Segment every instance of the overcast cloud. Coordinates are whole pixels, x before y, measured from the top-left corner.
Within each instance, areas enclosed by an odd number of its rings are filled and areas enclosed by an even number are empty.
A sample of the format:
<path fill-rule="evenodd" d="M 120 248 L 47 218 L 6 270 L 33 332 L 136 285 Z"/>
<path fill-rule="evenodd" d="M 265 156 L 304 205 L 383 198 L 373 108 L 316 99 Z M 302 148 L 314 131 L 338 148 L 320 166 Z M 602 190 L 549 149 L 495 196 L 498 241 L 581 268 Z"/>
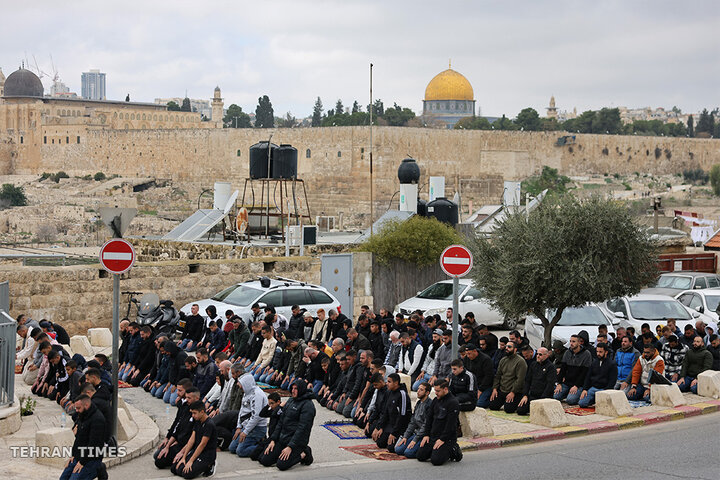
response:
<path fill-rule="evenodd" d="M 327 109 L 340 97 L 348 107 L 356 98 L 363 105 L 369 101 L 369 62 L 374 63 L 374 96 L 391 105 L 393 101 L 420 112 L 426 85 L 434 75 L 447 68 L 448 61 L 471 82 L 483 116 L 514 115 L 528 105 L 543 113 L 552 93 L 560 110 L 584 110 L 611 106 L 677 106 L 688 113 L 720 105 L 720 56 L 716 37 L 720 21 L 719 0 L 694 1 L 493 1 L 355 0 L 177 1 L 151 0 L 50 2 L 45 0 L 3 6 L 0 31 L 0 66 L 7 77 L 25 57 L 35 56 L 41 69 L 52 75 L 50 53 L 62 80 L 79 95 L 81 72 L 96 67 L 107 74 L 107 94 L 109 99 L 122 99 L 129 93 L 133 101 L 152 101 L 157 97 L 173 97 L 210 98 L 216 84 L 221 87 L 226 107 L 233 102 L 253 112 L 259 95 L 269 94 L 277 116 L 289 111 L 298 117 L 310 116 L 315 98 L 320 95 Z M 42 79 L 48 92 L 51 79 Z"/>

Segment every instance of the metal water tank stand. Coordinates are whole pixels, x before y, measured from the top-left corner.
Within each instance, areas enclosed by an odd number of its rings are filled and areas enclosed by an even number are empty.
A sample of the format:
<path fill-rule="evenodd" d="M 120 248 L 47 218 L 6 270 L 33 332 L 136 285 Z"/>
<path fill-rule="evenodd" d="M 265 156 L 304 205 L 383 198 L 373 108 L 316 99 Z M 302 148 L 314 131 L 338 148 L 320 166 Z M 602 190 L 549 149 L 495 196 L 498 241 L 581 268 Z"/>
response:
<path fill-rule="evenodd" d="M 266 178 L 257 179 L 245 178 L 243 192 L 240 205 L 245 207 L 245 199 L 249 182 L 252 191 L 253 182 L 258 181 L 261 183 L 261 197 L 260 202 L 256 207 L 254 193 L 253 194 L 252 204 L 248 209 L 249 215 L 258 209 L 265 220 L 265 225 L 269 231 L 269 222 L 271 217 L 280 217 L 281 221 L 281 233 L 284 238 L 285 234 L 285 226 L 283 219 L 287 217 L 294 218 L 299 225 L 303 225 L 303 219 L 307 219 L 307 224 L 312 225 L 313 223 L 310 207 L 304 181 L 302 179 Z M 279 213 L 270 212 L 269 208 L 263 208 L 265 188 L 267 184 L 268 193 L 273 183 L 280 187 L 280 202 L 274 204 L 277 208 L 279 204 Z M 302 185 L 304 199 L 307 210 L 307 214 L 301 214 L 298 208 L 296 188 L 297 183 Z M 285 211 L 285 198 L 292 199 L 294 206 L 295 213 Z M 271 201 L 276 199 L 267 198 L 268 207 Z M 292 195 L 288 190 L 289 184 L 291 187 Z M 270 238 L 267 233 L 264 238 Z"/>

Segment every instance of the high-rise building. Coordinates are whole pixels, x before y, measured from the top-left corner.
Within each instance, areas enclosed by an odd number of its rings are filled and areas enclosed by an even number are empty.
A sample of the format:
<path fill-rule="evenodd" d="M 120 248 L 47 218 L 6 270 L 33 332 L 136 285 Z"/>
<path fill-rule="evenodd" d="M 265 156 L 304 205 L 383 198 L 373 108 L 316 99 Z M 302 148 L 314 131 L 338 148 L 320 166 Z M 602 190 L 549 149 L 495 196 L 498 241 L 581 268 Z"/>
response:
<path fill-rule="evenodd" d="M 81 76 L 81 94 L 84 99 L 95 100 L 106 100 L 106 74 L 96 69 L 92 69 L 88 72 L 83 72 Z"/>

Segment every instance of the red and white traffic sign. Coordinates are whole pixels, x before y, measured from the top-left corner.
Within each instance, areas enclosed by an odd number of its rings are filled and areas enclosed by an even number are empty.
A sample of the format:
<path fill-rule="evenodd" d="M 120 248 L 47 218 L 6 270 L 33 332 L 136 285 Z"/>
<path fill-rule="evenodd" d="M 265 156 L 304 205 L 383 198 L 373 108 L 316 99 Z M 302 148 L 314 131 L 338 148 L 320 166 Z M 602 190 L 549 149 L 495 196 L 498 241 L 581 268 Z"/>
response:
<path fill-rule="evenodd" d="M 473 258 L 471 252 L 465 247 L 461 245 L 451 245 L 442 252 L 440 259 L 440 264 L 443 271 L 448 275 L 454 277 L 462 277 L 469 273 L 473 264 Z"/>
<path fill-rule="evenodd" d="M 115 238 L 105 243 L 101 249 L 100 254 L 100 261 L 103 267 L 110 273 L 119 274 L 126 272 L 133 266 L 135 259 L 135 252 L 133 246 L 125 240 Z"/>

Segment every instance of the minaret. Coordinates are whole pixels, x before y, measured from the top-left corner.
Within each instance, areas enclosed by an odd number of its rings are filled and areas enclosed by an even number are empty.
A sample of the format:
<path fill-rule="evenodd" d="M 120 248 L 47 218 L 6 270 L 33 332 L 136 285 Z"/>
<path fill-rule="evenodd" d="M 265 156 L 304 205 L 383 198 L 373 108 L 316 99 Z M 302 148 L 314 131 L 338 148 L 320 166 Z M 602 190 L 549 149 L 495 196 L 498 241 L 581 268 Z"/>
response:
<path fill-rule="evenodd" d="M 212 100 L 212 122 L 214 122 L 217 128 L 223 128 L 223 109 L 224 105 L 219 86 L 217 86 L 214 91 L 214 96 Z"/>
<path fill-rule="evenodd" d="M 547 108 L 547 118 L 557 118 L 558 115 L 555 100 L 554 95 L 552 95 L 550 100 L 549 105 Z"/>

